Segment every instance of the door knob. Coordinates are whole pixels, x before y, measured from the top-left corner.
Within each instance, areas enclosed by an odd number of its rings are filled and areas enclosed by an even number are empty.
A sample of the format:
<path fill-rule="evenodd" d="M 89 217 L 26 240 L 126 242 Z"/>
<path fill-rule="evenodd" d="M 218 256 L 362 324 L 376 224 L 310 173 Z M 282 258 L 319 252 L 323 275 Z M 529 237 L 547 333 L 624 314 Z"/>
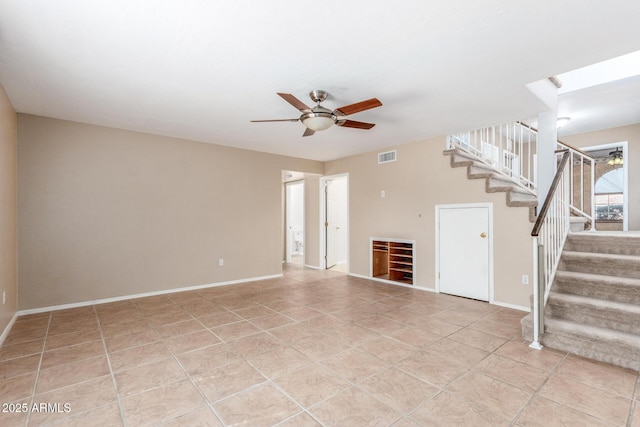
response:
<path fill-rule="evenodd" d="M 481 239 L 482 238 L 486 238 L 487 236 L 487 234 L 483 232 L 480 234 Z"/>

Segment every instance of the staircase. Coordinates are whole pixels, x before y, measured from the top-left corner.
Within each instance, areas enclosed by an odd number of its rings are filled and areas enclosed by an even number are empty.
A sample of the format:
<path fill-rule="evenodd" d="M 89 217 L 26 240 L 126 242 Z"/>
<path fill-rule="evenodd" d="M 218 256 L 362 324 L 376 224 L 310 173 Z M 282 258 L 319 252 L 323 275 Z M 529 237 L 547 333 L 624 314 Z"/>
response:
<path fill-rule="evenodd" d="M 537 132 L 533 127 L 517 121 L 513 126 L 495 126 L 448 136 L 445 154 L 450 156 L 451 167 L 466 167 L 468 179 L 484 179 L 486 192 L 505 192 L 507 206 L 529 207 L 529 220 L 536 223 L 532 230 L 534 267 L 539 274 L 535 275 L 532 302 L 532 312 L 522 319 L 523 338 L 531 343 L 532 348 L 541 348 L 540 344 L 593 359 L 640 371 L 640 233 L 607 233 L 583 232 L 587 227 L 592 229 L 594 212 L 593 199 L 595 159 L 587 153 L 558 141 L 556 153 L 556 172 L 543 204 L 537 213 L 536 179 L 530 173 L 536 169 L 530 161 L 535 155 L 531 140 L 524 140 L 526 135 Z M 543 324 L 542 331 L 536 326 Z"/>
<path fill-rule="evenodd" d="M 538 203 L 536 195 L 528 191 L 491 166 L 483 162 L 475 156 L 458 148 L 443 151 L 443 155 L 449 155 L 451 167 L 466 167 L 468 179 L 485 179 L 485 189 L 487 193 L 504 192 L 506 195 L 506 205 L 512 207 L 525 207 L 529 208 L 529 218 L 531 222 L 535 222 L 535 208 Z"/>
<path fill-rule="evenodd" d="M 640 371 L 640 233 L 593 233 L 584 232 L 569 234 L 548 299 L 544 314 L 544 331 L 540 341 L 546 346 L 597 360 Z M 524 339 L 531 340 L 531 314 L 522 320 Z"/>

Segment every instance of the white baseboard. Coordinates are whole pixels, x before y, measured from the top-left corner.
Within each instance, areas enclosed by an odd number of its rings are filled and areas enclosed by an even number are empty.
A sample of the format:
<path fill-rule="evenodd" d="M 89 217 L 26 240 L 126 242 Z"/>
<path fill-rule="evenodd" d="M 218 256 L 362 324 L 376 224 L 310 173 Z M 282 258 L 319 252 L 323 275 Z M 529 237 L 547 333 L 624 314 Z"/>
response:
<path fill-rule="evenodd" d="M 431 292 L 435 292 L 435 289 L 422 287 L 415 285 L 409 285 L 394 281 L 363 275 L 358 274 L 354 273 L 348 273 L 349 276 L 357 277 L 382 283 L 384 283 L 417 290 Z"/>
<path fill-rule="evenodd" d="M 8 335 L 19 314 L 16 311 L 8 324 L 0 336 L 0 347 L 2 346 L 5 339 Z"/>
<path fill-rule="evenodd" d="M 408 285 L 389 280 L 352 273 L 347 274 L 350 276 L 366 279 L 388 284 L 424 291 L 438 293 L 435 289 L 431 288 L 422 287 L 414 285 Z M 503 307 L 522 311 L 526 312 L 530 312 L 530 307 L 523 306 L 507 303 L 495 301 L 491 304 Z"/>
<path fill-rule="evenodd" d="M 16 316 L 32 314 L 88 306 L 139 298 L 160 295 L 217 287 L 257 281 L 283 277 L 282 273 L 274 275 L 255 277 L 243 279 L 207 284 L 157 291 L 122 296 L 81 302 L 46 307 L 17 311 Z"/>
<path fill-rule="evenodd" d="M 306 268 L 318 270 L 323 270 L 323 268 L 320 268 L 322 267 L 312 265 L 304 264 L 305 269 Z"/>

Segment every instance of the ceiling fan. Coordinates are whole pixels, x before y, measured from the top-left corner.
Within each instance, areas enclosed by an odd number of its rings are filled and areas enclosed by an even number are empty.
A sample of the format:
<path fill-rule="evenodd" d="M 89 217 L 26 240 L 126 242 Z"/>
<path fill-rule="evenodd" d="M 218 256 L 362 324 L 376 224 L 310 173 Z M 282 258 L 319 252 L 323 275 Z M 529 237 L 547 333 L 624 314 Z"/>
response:
<path fill-rule="evenodd" d="M 383 105 L 377 98 L 373 98 L 363 101 L 338 108 L 332 111 L 320 105 L 327 98 L 328 92 L 321 90 L 315 90 L 309 93 L 310 98 L 317 104 L 314 108 L 310 108 L 292 94 L 282 93 L 276 93 L 303 114 L 298 118 L 292 119 L 259 120 L 253 120 L 250 122 L 295 122 L 300 121 L 305 125 L 306 129 L 303 135 L 304 137 L 313 135 L 317 131 L 325 130 L 335 124 L 335 125 L 360 129 L 370 129 L 376 125 L 374 124 L 345 119 L 346 116 Z"/>

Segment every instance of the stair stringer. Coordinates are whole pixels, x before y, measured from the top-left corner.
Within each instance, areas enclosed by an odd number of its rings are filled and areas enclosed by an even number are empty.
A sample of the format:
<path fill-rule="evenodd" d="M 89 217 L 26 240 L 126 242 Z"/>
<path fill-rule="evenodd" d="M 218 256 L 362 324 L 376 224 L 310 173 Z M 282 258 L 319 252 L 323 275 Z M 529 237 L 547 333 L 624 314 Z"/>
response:
<path fill-rule="evenodd" d="M 507 176 L 498 171 L 489 165 L 479 160 L 472 155 L 458 148 L 443 151 L 443 155 L 450 155 L 450 167 L 465 167 L 467 170 L 467 179 L 485 179 L 485 191 L 488 193 L 505 192 L 506 206 L 513 207 L 525 207 L 529 209 L 529 222 L 534 223 L 536 219 L 536 208 L 538 204 L 537 196 L 525 190 Z"/>

